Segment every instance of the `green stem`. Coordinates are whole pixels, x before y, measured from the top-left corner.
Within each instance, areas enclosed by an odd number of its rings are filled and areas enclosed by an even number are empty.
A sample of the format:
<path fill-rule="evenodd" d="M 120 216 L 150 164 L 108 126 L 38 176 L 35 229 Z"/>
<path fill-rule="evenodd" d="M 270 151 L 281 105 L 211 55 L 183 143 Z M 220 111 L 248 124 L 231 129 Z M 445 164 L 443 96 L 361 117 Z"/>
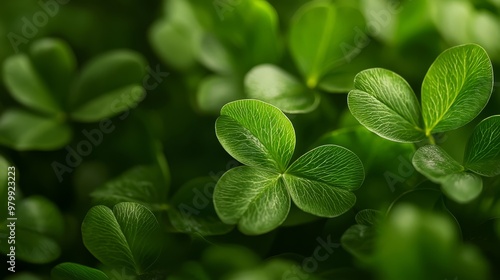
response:
<path fill-rule="evenodd" d="M 430 134 L 427 136 L 431 145 L 436 145 L 436 142 L 434 136 L 431 134 Z"/>

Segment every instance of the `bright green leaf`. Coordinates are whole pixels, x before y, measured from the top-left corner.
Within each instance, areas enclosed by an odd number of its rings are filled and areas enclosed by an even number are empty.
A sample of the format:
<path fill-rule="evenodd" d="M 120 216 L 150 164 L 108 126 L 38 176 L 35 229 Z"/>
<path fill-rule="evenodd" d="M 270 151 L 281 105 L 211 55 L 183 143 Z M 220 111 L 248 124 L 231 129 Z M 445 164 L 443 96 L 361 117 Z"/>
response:
<path fill-rule="evenodd" d="M 354 85 L 355 89 L 348 93 L 348 105 L 351 112 L 359 122 L 371 131 L 383 137 L 393 141 L 402 142 L 419 142 L 425 138 L 422 127 L 420 108 L 418 101 L 413 91 L 409 85 L 402 77 L 391 71 L 379 68 L 374 68 L 360 72 L 355 78 Z"/>
<path fill-rule="evenodd" d="M 294 77 L 278 67 L 270 64 L 264 64 L 255 67 L 246 74 L 245 81 L 245 87 L 248 97 L 262 100 L 275 106 L 287 113 L 306 113 L 315 109 L 318 105 L 321 97 L 315 92 L 307 88 Z"/>
<path fill-rule="evenodd" d="M 37 196 L 33 196 L 23 200 L 16 205 L 16 217 L 18 218 L 16 222 L 16 258 L 31 263 L 42 264 L 51 262 L 58 258 L 61 253 L 61 249 L 58 242 L 64 234 L 64 221 L 62 215 L 56 206 L 50 201 L 42 197 Z M 10 252 L 9 249 L 10 245 L 3 241 L 0 245 L 1 251 L 6 254 Z M 5 226 L 11 222 L 7 220 L 2 223 L 1 230 L 4 231 L 9 229 Z"/>
<path fill-rule="evenodd" d="M 286 218 L 290 208 L 290 199 L 283 181 L 278 173 L 246 166 L 234 168 L 225 173 L 219 180 L 215 189 L 214 196 L 214 203 L 216 211 L 222 221 L 228 224 L 238 224 L 239 230 L 246 234 L 262 234 L 272 230 L 279 226 Z"/>
<path fill-rule="evenodd" d="M 100 261 L 107 266 L 118 268 L 125 268 L 132 271 L 139 275 L 145 272 L 154 264 L 160 253 L 162 247 L 160 241 L 161 232 L 159 224 L 155 217 L 146 207 L 136 203 L 130 202 L 123 202 L 114 206 L 112 210 L 105 206 L 96 206 L 90 209 L 85 218 L 82 224 L 82 233 L 83 241 L 88 250 Z"/>
<path fill-rule="evenodd" d="M 215 210 L 212 198 L 215 186 L 213 178 L 208 177 L 206 178 L 200 178 L 190 181 L 180 188 L 172 198 L 171 203 L 171 208 L 168 212 L 171 224 L 178 230 L 185 233 L 198 234 L 205 236 L 210 235 L 217 235 L 224 234 L 232 230 L 233 226 L 222 223 Z"/>
<path fill-rule="evenodd" d="M 349 150 L 339 146 L 331 145 L 323 145 L 308 152 L 295 161 L 287 170 L 283 176 L 287 189 L 296 205 L 303 211 L 319 216 L 326 217 L 333 217 L 341 215 L 348 210 L 354 205 L 356 198 L 352 191 L 360 187 L 364 179 L 364 168 L 359 158 Z"/>
<path fill-rule="evenodd" d="M 500 115 L 496 115 L 487 118 L 480 122 L 475 128 L 467 144 L 464 157 L 464 164 L 467 169 L 484 176 L 492 177 L 500 174 Z"/>
<path fill-rule="evenodd" d="M 421 173 L 434 182 L 441 182 L 445 176 L 460 172 L 464 170 L 463 166 L 461 165 L 444 151 L 441 147 L 434 145 L 427 145 L 420 148 L 415 152 L 412 162 L 415 168 Z"/>
<path fill-rule="evenodd" d="M 55 99 L 50 90 L 44 82 L 27 55 L 21 54 L 10 57 L 6 59 L 3 65 L 3 79 L 7 88 L 15 100 L 24 105 L 30 108 L 38 111 L 44 113 L 56 114 L 61 111 L 60 106 Z"/>
<path fill-rule="evenodd" d="M 444 177 L 442 181 L 442 188 L 444 193 L 455 201 L 461 203 L 467 203 L 478 197 L 482 190 L 483 186 L 482 178 L 475 174 L 467 172 L 459 172 Z"/>
<path fill-rule="evenodd" d="M 201 81 L 198 87 L 198 90 L 196 96 L 197 106 L 201 111 L 211 113 L 218 113 L 225 104 L 240 99 L 244 97 L 241 81 L 239 81 L 233 77 L 217 76 L 209 76 Z"/>
<path fill-rule="evenodd" d="M 93 192 L 91 195 L 97 203 L 111 207 L 121 202 L 134 202 L 142 204 L 146 206 L 152 211 L 158 211 L 164 209 L 166 206 L 168 188 L 168 184 L 165 180 L 161 171 L 157 166 L 139 166 L 128 170 L 118 177 L 109 181 L 104 185 Z"/>
<path fill-rule="evenodd" d="M 473 44 L 467 44 L 451 48 L 440 54 L 429 69 L 424 79 L 422 86 L 422 112 L 425 125 L 425 131 L 427 135 L 438 132 L 442 132 L 456 129 L 468 123 L 476 117 L 483 109 L 486 105 L 492 92 L 493 86 L 493 72 L 491 62 L 485 50 L 480 46 Z"/>
<path fill-rule="evenodd" d="M 295 146 L 295 133 L 291 122 L 279 109 L 269 104 L 256 100 L 238 100 L 225 105 L 221 111 L 221 115 L 216 122 L 216 134 L 221 144 L 227 152 L 237 160 L 246 165 L 251 166 L 267 168 L 272 170 L 283 171 L 285 170 L 293 154 Z"/>
<path fill-rule="evenodd" d="M 347 50 L 346 44 L 353 44 L 356 36 L 355 27 L 364 26 L 364 18 L 358 10 L 346 7 L 337 7 L 330 1 L 314 1 L 306 4 L 299 9 L 293 17 L 290 29 L 289 43 L 292 55 L 299 69 L 305 78 L 307 82 L 308 87 L 314 88 L 325 74 L 337 65 L 345 63 L 350 54 Z"/>
<path fill-rule="evenodd" d="M 109 279 L 107 275 L 101 271 L 97 269 L 91 268 L 83 265 L 72 263 L 61 263 L 53 268 L 51 272 L 51 279 L 54 280 L 105 280 Z"/>
<path fill-rule="evenodd" d="M 142 55 L 133 51 L 121 50 L 116 50 L 102 55 L 92 60 L 82 69 L 81 73 L 76 82 L 73 90 L 70 96 L 70 105 L 72 110 L 76 110 L 80 108 L 95 99 L 100 98 L 108 94 L 113 94 L 118 90 L 133 85 L 143 85 L 143 81 L 146 76 L 146 62 Z M 124 102 L 128 104 L 128 100 L 122 100 L 126 96 L 122 96 L 118 99 L 115 99 L 114 103 Z M 116 107 L 116 104 L 103 104 L 103 106 L 112 107 Z"/>
<path fill-rule="evenodd" d="M 66 106 L 65 102 L 67 98 L 68 92 L 75 73 L 76 65 L 76 58 L 70 46 L 65 42 L 59 39 L 47 38 L 34 42 L 30 49 L 30 55 L 33 65 L 51 94 L 58 102 L 60 106 Z"/>
<path fill-rule="evenodd" d="M 0 119 L 0 143 L 20 151 L 29 150 L 55 150 L 65 145 L 70 141 L 72 134 L 70 127 L 66 124 L 62 123 L 59 119 L 43 117 L 23 110 L 10 110 L 3 113 Z"/>

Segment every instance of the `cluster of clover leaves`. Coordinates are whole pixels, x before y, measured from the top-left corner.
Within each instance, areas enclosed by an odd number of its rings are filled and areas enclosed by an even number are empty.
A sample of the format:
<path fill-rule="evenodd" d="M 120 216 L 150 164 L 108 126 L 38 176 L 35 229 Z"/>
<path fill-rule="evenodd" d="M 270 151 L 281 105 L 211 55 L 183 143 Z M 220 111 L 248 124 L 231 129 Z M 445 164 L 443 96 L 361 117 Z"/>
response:
<path fill-rule="evenodd" d="M 491 116 L 478 124 L 470 137 L 465 152 L 463 165 L 457 162 L 435 143 L 433 134 L 455 130 L 472 121 L 485 107 L 491 95 L 493 87 L 493 74 L 491 62 L 485 50 L 476 44 L 467 44 L 448 49 L 437 58 L 428 71 L 422 84 L 421 97 L 422 107 L 408 82 L 394 72 L 378 68 L 364 70 L 357 75 L 354 82 L 354 89 L 349 92 L 348 105 L 351 112 L 358 121 L 369 130 L 384 138 L 397 142 L 408 143 L 417 143 L 422 146 L 414 153 L 413 162 L 416 169 L 431 181 L 441 184 L 443 192 L 450 198 L 463 204 L 479 196 L 482 189 L 482 176 L 495 176 L 500 174 L 500 116 Z M 323 217 L 335 217 L 349 210 L 355 203 L 355 195 L 351 192 L 362 184 L 364 177 L 363 165 L 354 153 L 340 146 L 326 145 L 313 149 L 289 164 L 294 152 L 295 138 L 293 126 L 286 116 L 276 107 L 258 100 L 241 100 L 225 104 L 216 123 L 217 137 L 226 151 L 245 166 L 233 168 L 224 174 L 217 184 L 214 194 L 215 210 L 222 221 L 228 224 L 238 224 L 239 229 L 246 234 L 262 234 L 277 227 L 286 219 L 292 200 L 302 211 Z"/>

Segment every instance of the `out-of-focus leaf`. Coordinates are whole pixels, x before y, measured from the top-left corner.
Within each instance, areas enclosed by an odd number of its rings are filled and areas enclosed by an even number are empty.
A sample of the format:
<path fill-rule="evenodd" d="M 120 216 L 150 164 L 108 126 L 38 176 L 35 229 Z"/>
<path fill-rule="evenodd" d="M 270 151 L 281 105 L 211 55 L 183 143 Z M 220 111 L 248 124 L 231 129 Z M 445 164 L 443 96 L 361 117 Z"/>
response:
<path fill-rule="evenodd" d="M 20 151 L 29 150 L 55 150 L 67 144 L 71 140 L 72 132 L 69 126 L 56 117 L 49 118 L 40 116 L 36 114 L 21 110 L 12 109 L 4 112 L 0 119 L 0 143 Z"/>
<path fill-rule="evenodd" d="M 338 7 L 329 1 L 313 1 L 306 4 L 299 9 L 293 17 L 290 29 L 289 43 L 292 55 L 296 64 L 306 80 L 307 87 L 314 88 L 326 73 L 336 66 L 343 64 L 350 55 L 343 44 L 347 42 L 352 42 L 356 35 L 355 32 L 355 27 L 364 26 L 364 21 L 363 17 L 359 11 L 355 9 L 347 7 Z"/>
<path fill-rule="evenodd" d="M 20 54 L 7 58 L 3 65 L 3 79 L 7 88 L 14 99 L 25 106 L 43 113 L 56 114 L 61 111 L 61 107 L 56 100 L 55 97 L 45 83 L 35 67 L 27 55 Z"/>
<path fill-rule="evenodd" d="M 70 116 L 73 120 L 83 122 L 95 122 L 109 118 L 129 109 L 134 108 L 144 99 L 146 94 L 145 89 L 140 85 L 134 84 L 132 85 L 128 85 L 111 91 L 104 95 L 97 97 L 71 112 Z"/>
<path fill-rule="evenodd" d="M 30 263 L 41 264 L 52 262 L 59 257 L 61 253 L 61 249 L 58 242 L 62 237 L 64 233 L 64 221 L 62 215 L 58 209 L 51 201 L 39 196 L 33 196 L 16 203 L 16 215 L 17 221 L 15 221 L 16 243 L 16 258 Z M 10 245 L 5 241 L 0 244 L 0 250 L 6 254 L 10 253 Z M 8 220 L 4 220 L 0 231 L 8 235 L 8 225 L 12 222 Z"/>
<path fill-rule="evenodd" d="M 198 91 L 196 97 L 197 106 L 201 111 L 211 113 L 218 113 L 225 104 L 240 99 L 244 97 L 242 87 L 239 82 L 234 77 L 216 76 L 209 76 L 201 81 L 198 87 Z"/>
<path fill-rule="evenodd" d="M 355 256 L 359 259 L 364 260 L 368 260 L 374 252 L 374 245 L 376 238 L 376 231 L 374 227 L 359 224 L 351 226 L 342 236 L 341 241 L 342 245 L 347 251 Z"/>
<path fill-rule="evenodd" d="M 475 252 L 469 255 L 470 259 L 465 260 L 463 257 L 465 253 L 470 252 L 470 247 L 461 243 L 452 222 L 444 216 L 430 212 L 419 210 L 413 206 L 405 205 L 400 205 L 391 213 L 381 227 L 379 237 L 376 242 L 374 261 L 374 267 L 378 272 L 379 278 L 388 280 L 405 279 L 415 280 L 420 279 L 444 279 L 454 277 L 461 279 L 488 279 L 488 273 L 485 259 Z M 466 275 L 474 275 L 473 278 Z M 467 274 L 463 273 L 468 270 Z"/>
<path fill-rule="evenodd" d="M 230 53 L 224 45 L 220 42 L 218 38 L 210 34 L 207 33 L 202 35 L 201 42 L 198 46 L 199 49 L 196 52 L 198 56 L 199 61 L 208 68 L 215 72 L 228 75 L 233 71 L 235 62 L 233 60 Z"/>
<path fill-rule="evenodd" d="M 155 51 L 161 59 L 176 68 L 181 69 L 188 69 L 196 62 L 196 50 L 198 47 L 199 41 L 197 37 L 193 37 L 188 27 L 175 22 L 163 20 L 158 22 L 157 22 L 150 28 L 149 39 Z"/>
<path fill-rule="evenodd" d="M 34 67 L 53 97 L 57 100 L 59 106 L 65 107 L 70 85 L 74 77 L 76 66 L 76 58 L 70 46 L 65 42 L 59 39 L 46 38 L 34 42 L 30 49 L 29 54 Z"/>
<path fill-rule="evenodd" d="M 146 74 L 146 62 L 142 55 L 133 51 L 121 50 L 115 50 L 95 58 L 86 65 L 82 70 L 69 97 L 70 108 L 72 112 L 79 110 L 90 102 L 109 94 L 116 94 L 116 91 L 134 85 L 142 85 Z M 125 97 L 124 95 L 119 99 L 115 99 L 114 103 L 124 102 L 121 98 Z M 101 104 L 107 107 L 117 107 L 113 104 Z"/>
<path fill-rule="evenodd" d="M 445 194 L 457 202 L 462 203 L 467 203 L 479 196 L 483 188 L 483 183 L 482 178 L 475 174 L 467 172 L 459 172 L 444 177 L 442 183 L 442 188 Z"/>
<path fill-rule="evenodd" d="M 313 110 L 318 106 L 320 99 L 319 94 L 309 89 L 294 77 L 278 67 L 270 64 L 263 64 L 255 67 L 246 74 L 245 81 L 245 88 L 248 97 L 261 100 L 271 104 L 279 108 L 286 113 L 307 113 Z"/>

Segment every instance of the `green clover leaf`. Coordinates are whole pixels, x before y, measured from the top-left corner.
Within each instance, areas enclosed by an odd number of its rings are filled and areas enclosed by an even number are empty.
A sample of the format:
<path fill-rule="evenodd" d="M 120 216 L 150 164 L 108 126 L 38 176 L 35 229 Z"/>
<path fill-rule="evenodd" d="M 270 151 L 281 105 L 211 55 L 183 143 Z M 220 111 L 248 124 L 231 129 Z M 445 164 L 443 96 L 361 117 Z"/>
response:
<path fill-rule="evenodd" d="M 228 224 L 238 224 L 239 229 L 246 234 L 261 234 L 272 230 L 280 225 L 287 217 L 292 200 L 302 211 L 323 217 L 337 217 L 353 207 L 356 199 L 352 191 L 360 187 L 364 179 L 364 168 L 359 158 L 352 152 L 342 147 L 334 145 L 326 145 L 318 147 L 303 155 L 293 163 L 289 165 L 295 148 L 295 133 L 292 123 L 278 108 L 259 100 L 239 100 L 225 105 L 221 111 L 221 115 L 216 122 L 216 134 L 223 148 L 236 159 L 246 165 L 229 170 L 221 177 L 216 186 L 214 194 L 215 209 L 222 221 Z"/>

